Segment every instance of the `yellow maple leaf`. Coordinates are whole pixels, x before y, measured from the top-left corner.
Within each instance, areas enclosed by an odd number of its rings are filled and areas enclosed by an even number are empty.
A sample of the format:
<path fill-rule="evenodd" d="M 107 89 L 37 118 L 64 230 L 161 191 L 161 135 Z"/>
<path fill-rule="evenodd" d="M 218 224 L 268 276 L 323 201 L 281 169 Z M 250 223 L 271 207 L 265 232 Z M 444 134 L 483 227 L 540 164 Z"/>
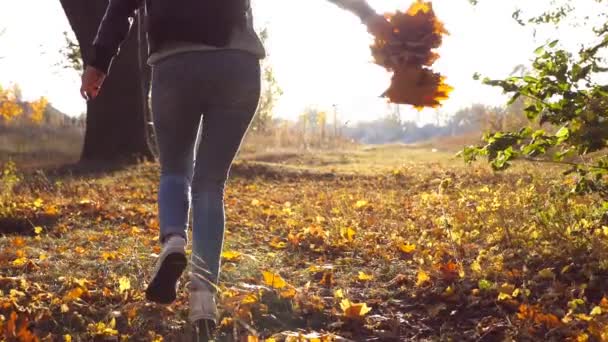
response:
<path fill-rule="evenodd" d="M 504 293 L 503 294 L 502 292 L 498 294 L 497 300 L 502 301 L 508 300 L 512 299 L 512 296 L 510 294 Z"/>
<path fill-rule="evenodd" d="M 374 277 L 373 275 L 367 274 L 361 271 L 359 271 L 358 276 L 358 280 L 363 281 L 369 281 L 373 279 Z"/>
<path fill-rule="evenodd" d="M 121 277 L 119 280 L 119 292 L 122 293 L 130 289 L 131 287 L 130 281 L 129 278 L 125 277 Z"/>
<path fill-rule="evenodd" d="M 409 244 L 401 243 L 399 246 L 399 248 L 402 252 L 406 254 L 410 254 L 414 252 L 416 249 L 416 245 L 414 244 Z"/>
<path fill-rule="evenodd" d="M 340 302 L 340 306 L 343 311 L 344 316 L 348 318 L 355 319 L 359 319 L 363 317 L 372 310 L 365 303 L 351 303 L 348 299 L 344 299 Z"/>
<path fill-rule="evenodd" d="M 43 229 L 42 227 L 38 226 L 37 225 L 34 229 L 35 234 L 37 234 L 37 235 L 42 233 Z"/>
<path fill-rule="evenodd" d="M 337 289 L 334 293 L 334 297 L 335 297 L 339 299 L 345 298 L 344 297 L 343 290 L 341 289 Z"/>
<path fill-rule="evenodd" d="M 264 284 L 273 288 L 280 289 L 285 288 L 283 287 L 287 286 L 287 282 L 278 274 L 272 272 L 264 271 L 263 272 Z"/>
<path fill-rule="evenodd" d="M 345 227 L 347 228 L 341 228 L 341 236 L 347 240 L 348 242 L 352 242 L 356 233 L 357 232 L 353 229 L 349 227 Z"/>
<path fill-rule="evenodd" d="M 470 266 L 471 270 L 475 273 L 481 273 L 482 271 L 481 264 L 477 260 L 470 264 Z"/>
<path fill-rule="evenodd" d="M 417 274 L 417 278 L 416 285 L 419 286 L 423 285 L 424 284 L 429 281 L 430 281 L 430 276 L 425 271 L 421 270 L 419 270 Z"/>
<path fill-rule="evenodd" d="M 240 303 L 242 305 L 253 304 L 259 301 L 256 295 L 251 293 L 242 297 Z"/>
<path fill-rule="evenodd" d="M 37 198 L 33 203 L 33 206 L 36 208 L 41 208 L 43 205 L 43 200 L 41 198 Z"/>
<path fill-rule="evenodd" d="M 424 14 L 424 13 L 428 13 L 432 8 L 429 2 L 419 1 L 415 1 L 410 7 L 407 12 L 408 15 L 413 16 L 417 15 L 420 12 Z"/>
<path fill-rule="evenodd" d="M 25 257 L 22 257 L 15 259 L 12 263 L 13 266 L 17 266 L 17 267 L 25 265 L 28 261 L 29 260 Z"/>
<path fill-rule="evenodd" d="M 117 252 L 111 251 L 109 252 L 102 252 L 102 254 L 101 256 L 103 260 L 107 261 L 116 259 L 117 255 Z"/>
<path fill-rule="evenodd" d="M 87 287 L 87 284 L 90 283 L 86 278 L 72 278 L 73 282 L 77 284 L 84 289 L 88 288 Z"/>
<path fill-rule="evenodd" d="M 229 261 L 235 261 L 240 259 L 241 255 L 241 253 L 240 252 L 232 251 L 225 251 L 221 253 L 221 257 L 226 260 Z"/>
<path fill-rule="evenodd" d="M 278 237 L 274 237 L 269 244 L 272 247 L 278 249 L 283 249 L 287 248 L 287 244 L 283 241 L 281 241 Z"/>
<path fill-rule="evenodd" d="M 285 299 L 290 299 L 295 297 L 297 293 L 296 289 L 292 287 L 287 287 L 289 288 L 283 289 L 280 293 L 280 297 L 284 298 Z"/>
<path fill-rule="evenodd" d="M 68 301 L 72 301 L 78 299 L 84 294 L 84 290 L 82 288 L 78 287 L 75 288 L 68 292 L 64 298 L 64 300 Z"/>
<path fill-rule="evenodd" d="M 360 200 L 356 202 L 355 205 L 356 208 L 361 208 L 367 206 L 369 202 L 364 200 Z"/>

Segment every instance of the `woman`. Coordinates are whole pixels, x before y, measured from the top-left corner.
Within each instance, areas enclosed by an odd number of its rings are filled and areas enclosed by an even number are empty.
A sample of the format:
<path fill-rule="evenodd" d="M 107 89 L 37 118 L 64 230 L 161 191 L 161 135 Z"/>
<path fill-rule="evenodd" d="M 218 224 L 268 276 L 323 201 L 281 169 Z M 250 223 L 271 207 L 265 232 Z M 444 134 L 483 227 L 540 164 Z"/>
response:
<path fill-rule="evenodd" d="M 246 24 L 233 30 L 228 44 L 222 47 L 190 42 L 168 41 L 156 45 L 149 57 L 149 63 L 152 67 L 152 110 L 160 156 L 161 173 L 158 197 L 161 251 L 146 292 L 146 297 L 151 301 L 168 304 L 175 300 L 177 283 L 187 263 L 185 251 L 190 207 L 192 207 L 193 220 L 189 319 L 209 334 L 218 319 L 215 297 L 220 268 L 220 258 L 224 234 L 224 187 L 231 165 L 256 110 L 260 93 L 260 61 L 265 55 L 264 47 L 254 30 L 250 8 L 246 16 Z M 116 55 L 130 28 L 130 19 L 139 5 L 139 0 L 111 0 L 95 40 L 93 57 L 88 61 L 82 79 L 81 95 L 87 99 L 95 99 L 108 72 L 112 59 Z M 365 0 L 328 0 L 359 16 L 371 33 L 388 38 L 392 33 L 391 25 L 371 8 Z"/>

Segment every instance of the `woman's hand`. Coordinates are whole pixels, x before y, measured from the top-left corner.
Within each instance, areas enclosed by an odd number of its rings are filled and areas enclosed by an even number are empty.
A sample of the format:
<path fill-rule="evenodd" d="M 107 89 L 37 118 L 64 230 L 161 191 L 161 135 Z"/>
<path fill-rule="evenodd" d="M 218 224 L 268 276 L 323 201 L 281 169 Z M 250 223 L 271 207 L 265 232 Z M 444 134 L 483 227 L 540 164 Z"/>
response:
<path fill-rule="evenodd" d="M 393 26 L 384 16 L 376 14 L 365 20 L 368 28 L 368 31 L 378 38 L 386 40 L 391 40 L 393 37 L 393 30 L 394 30 Z"/>
<path fill-rule="evenodd" d="M 94 67 L 90 66 L 86 66 L 85 70 L 82 76 L 82 82 L 80 91 L 83 98 L 87 100 L 91 100 L 96 98 L 106 77 L 106 74 L 100 70 Z"/>

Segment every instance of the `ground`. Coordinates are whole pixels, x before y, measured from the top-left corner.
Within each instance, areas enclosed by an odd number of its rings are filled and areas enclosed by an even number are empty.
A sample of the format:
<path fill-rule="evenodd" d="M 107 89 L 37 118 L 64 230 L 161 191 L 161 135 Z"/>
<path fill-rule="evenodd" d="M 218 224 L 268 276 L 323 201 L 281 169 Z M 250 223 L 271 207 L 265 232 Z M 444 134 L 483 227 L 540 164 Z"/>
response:
<path fill-rule="evenodd" d="M 450 152 L 396 145 L 353 149 L 349 151 L 294 153 L 286 151 L 243 155 L 235 166 L 226 192 L 227 228 L 220 287 L 222 320 L 219 341 L 469 341 L 608 340 L 608 300 L 603 298 L 606 289 L 608 225 L 596 197 L 567 195 L 569 181 L 560 176 L 560 169 L 522 163 L 509 172 L 496 174 L 482 164 L 466 166 Z M 156 200 L 157 164 L 144 164 L 124 169 L 94 173 L 23 172 L 6 165 L 1 181 L 0 208 L 0 339 L 60 341 L 188 341 L 186 275 L 182 280 L 177 301 L 168 307 L 147 303 L 142 295 L 159 250 Z"/>

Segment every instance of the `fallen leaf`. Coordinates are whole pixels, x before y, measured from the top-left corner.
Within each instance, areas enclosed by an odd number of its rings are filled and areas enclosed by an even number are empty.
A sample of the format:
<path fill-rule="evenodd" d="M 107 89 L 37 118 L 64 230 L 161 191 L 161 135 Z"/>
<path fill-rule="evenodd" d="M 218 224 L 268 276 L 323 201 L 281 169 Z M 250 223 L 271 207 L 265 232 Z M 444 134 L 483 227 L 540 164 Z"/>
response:
<path fill-rule="evenodd" d="M 417 286 L 421 286 L 426 283 L 430 281 L 430 277 L 425 271 L 421 270 L 419 270 L 417 274 L 417 279 L 416 284 Z"/>
<path fill-rule="evenodd" d="M 287 299 L 290 299 L 295 297 L 297 293 L 296 289 L 292 287 L 287 287 L 289 288 L 284 289 L 279 293 L 280 297 Z"/>
<path fill-rule="evenodd" d="M 375 276 L 371 275 L 365 273 L 361 271 L 359 271 L 358 276 L 358 280 L 363 281 L 369 281 L 373 279 L 374 277 Z"/>
<path fill-rule="evenodd" d="M 414 244 L 409 244 L 401 243 L 399 246 L 399 248 L 402 252 L 406 254 L 410 254 L 414 252 L 416 249 L 416 245 Z"/>
<path fill-rule="evenodd" d="M 76 287 L 68 292 L 64 297 L 64 300 L 68 301 L 72 301 L 80 298 L 84 294 L 84 290 L 82 288 L 78 287 Z"/>
<path fill-rule="evenodd" d="M 360 200 L 355 203 L 355 208 L 361 208 L 367 205 L 368 205 L 368 201 L 362 200 Z"/>
<path fill-rule="evenodd" d="M 287 286 L 287 282 L 278 274 L 272 272 L 264 271 L 263 272 L 264 284 L 273 288 L 280 289 L 285 288 L 283 287 Z"/>
<path fill-rule="evenodd" d="M 221 253 L 221 256 L 224 260 L 229 261 L 235 261 L 240 259 L 241 255 L 241 253 L 240 252 L 232 251 L 225 251 Z"/>
<path fill-rule="evenodd" d="M 343 311 L 344 316 L 348 318 L 355 319 L 360 319 L 372 310 L 368 307 L 366 303 L 351 303 L 348 299 L 344 299 L 340 302 L 340 306 Z"/>
<path fill-rule="evenodd" d="M 130 289 L 131 287 L 130 281 L 129 278 L 125 277 L 121 277 L 119 280 L 119 292 L 122 293 Z"/>

